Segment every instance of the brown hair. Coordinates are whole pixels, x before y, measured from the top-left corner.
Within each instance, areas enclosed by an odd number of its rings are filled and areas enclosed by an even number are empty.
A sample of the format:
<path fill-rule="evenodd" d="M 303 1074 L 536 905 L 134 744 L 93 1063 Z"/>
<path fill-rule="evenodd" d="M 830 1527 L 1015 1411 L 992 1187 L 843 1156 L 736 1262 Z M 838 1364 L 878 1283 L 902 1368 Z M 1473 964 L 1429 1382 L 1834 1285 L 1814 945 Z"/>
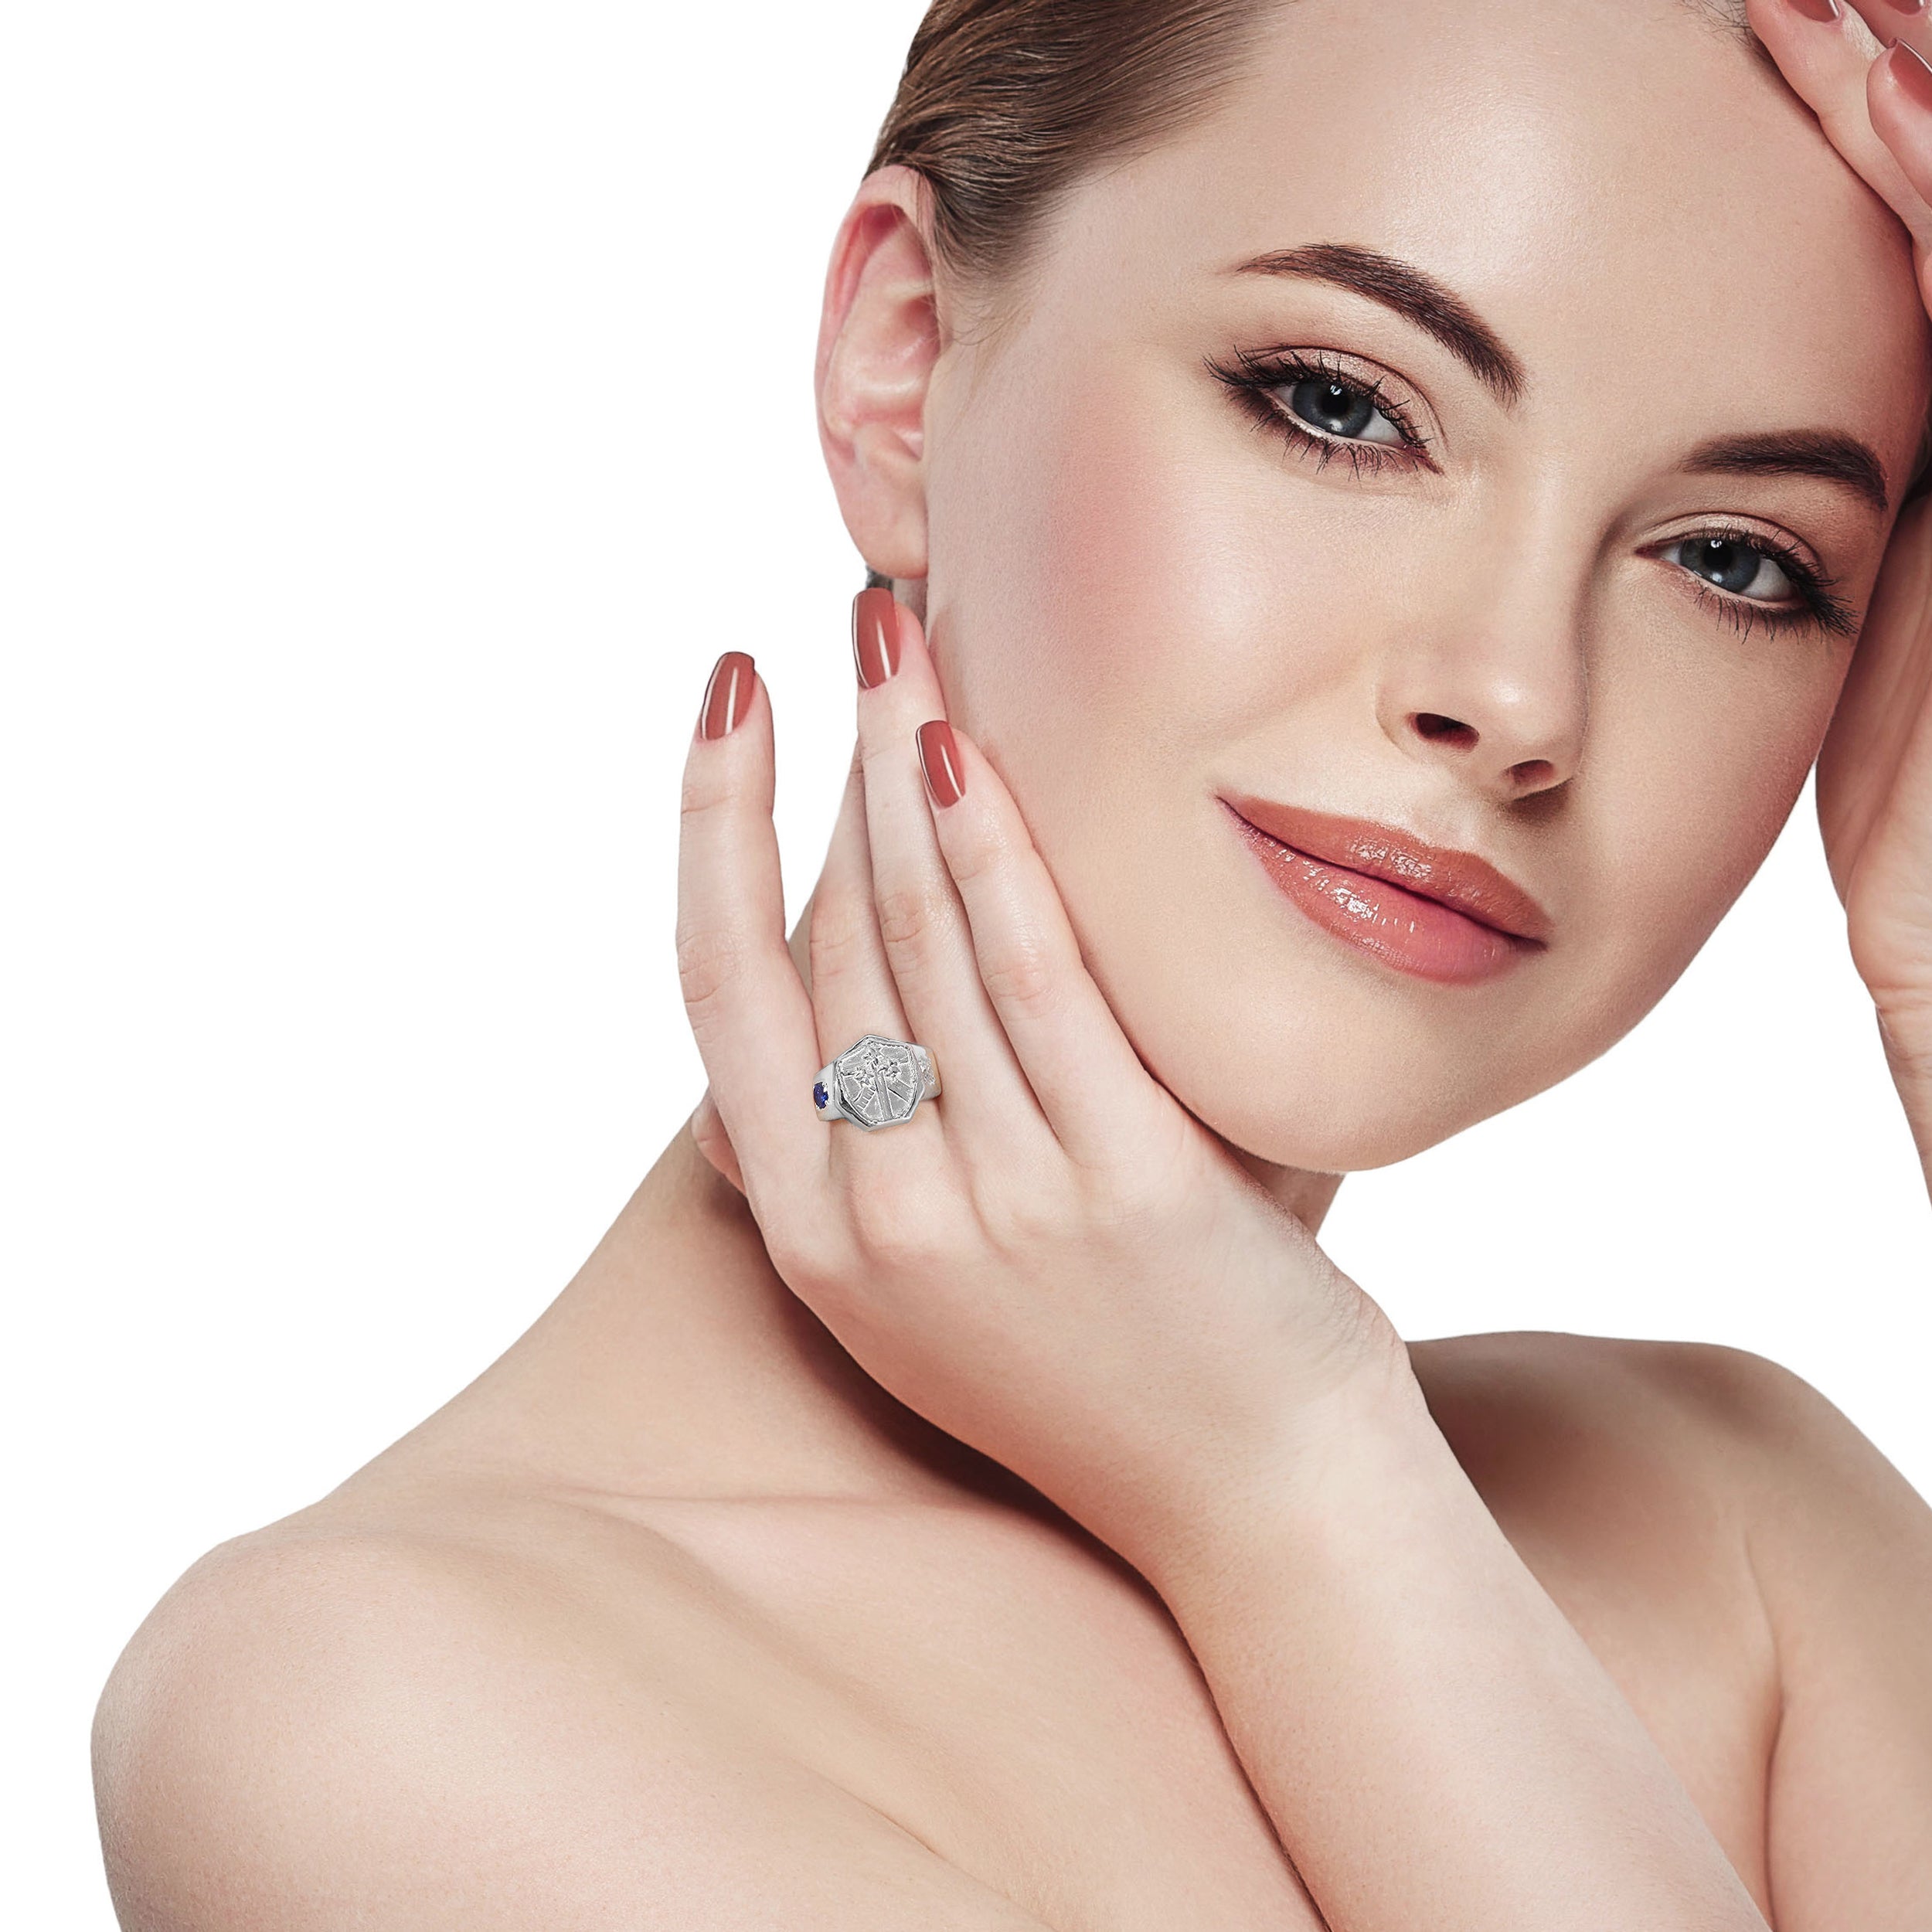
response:
<path fill-rule="evenodd" d="M 934 243 L 949 267 L 977 279 L 995 280 L 1014 267 L 1047 206 L 1081 172 L 1149 147 L 1204 111 L 1278 0 L 934 0 L 913 38 L 899 90 L 869 165 L 904 165 L 923 175 L 933 196 Z"/>
<path fill-rule="evenodd" d="M 932 0 L 911 43 L 900 87 L 870 161 L 872 169 L 899 163 L 919 172 L 933 194 L 934 243 L 947 266 L 973 278 L 993 281 L 1014 267 L 1052 200 L 1084 171 L 1142 151 L 1201 116 L 1281 0 Z M 1686 0 L 1693 12 L 1768 60 L 1744 20 L 1744 0 Z"/>

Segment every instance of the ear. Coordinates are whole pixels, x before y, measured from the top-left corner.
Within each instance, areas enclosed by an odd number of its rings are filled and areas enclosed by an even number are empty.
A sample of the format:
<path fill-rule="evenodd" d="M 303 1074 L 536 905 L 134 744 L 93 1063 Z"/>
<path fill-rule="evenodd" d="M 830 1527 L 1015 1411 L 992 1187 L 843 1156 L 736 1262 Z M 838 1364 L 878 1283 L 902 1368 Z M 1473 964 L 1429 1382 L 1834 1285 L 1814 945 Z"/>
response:
<path fill-rule="evenodd" d="M 925 400 L 940 343 L 934 260 L 930 243 L 930 190 L 915 171 L 895 165 L 869 175 L 840 228 L 828 276 L 818 345 L 816 382 L 821 442 L 846 526 L 869 568 L 889 579 L 921 579 L 927 573 L 927 549 L 923 463 Z"/>

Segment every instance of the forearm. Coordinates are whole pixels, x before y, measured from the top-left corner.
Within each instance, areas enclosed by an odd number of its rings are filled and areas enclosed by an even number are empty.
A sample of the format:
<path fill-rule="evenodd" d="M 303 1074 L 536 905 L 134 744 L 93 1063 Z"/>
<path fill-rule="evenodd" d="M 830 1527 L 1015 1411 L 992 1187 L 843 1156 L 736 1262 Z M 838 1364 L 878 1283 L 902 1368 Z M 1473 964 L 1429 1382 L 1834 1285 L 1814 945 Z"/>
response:
<path fill-rule="evenodd" d="M 1207 1676 L 1231 1740 L 1311 1892 L 1336 1932 L 1553 1932 L 1617 1925 L 1655 1932 L 1764 1932 L 1764 1920 L 1691 1801 L 1614 1683 L 1507 1542 L 1409 1383 L 1280 1483 L 1276 1501 L 1232 1507 L 1175 1562 L 1148 1566 Z"/>

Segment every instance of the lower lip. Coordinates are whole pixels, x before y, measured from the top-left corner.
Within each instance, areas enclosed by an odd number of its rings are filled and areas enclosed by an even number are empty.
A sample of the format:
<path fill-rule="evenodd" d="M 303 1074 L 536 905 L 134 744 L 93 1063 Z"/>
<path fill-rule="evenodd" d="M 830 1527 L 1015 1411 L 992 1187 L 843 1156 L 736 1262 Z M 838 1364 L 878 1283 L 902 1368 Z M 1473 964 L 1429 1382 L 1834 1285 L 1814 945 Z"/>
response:
<path fill-rule="evenodd" d="M 1237 828 L 1276 886 L 1313 923 L 1389 967 L 1422 979 L 1440 984 L 1474 984 L 1505 974 L 1540 946 L 1498 931 L 1434 900 L 1427 899 L 1386 881 L 1302 854 L 1269 836 L 1236 815 Z"/>

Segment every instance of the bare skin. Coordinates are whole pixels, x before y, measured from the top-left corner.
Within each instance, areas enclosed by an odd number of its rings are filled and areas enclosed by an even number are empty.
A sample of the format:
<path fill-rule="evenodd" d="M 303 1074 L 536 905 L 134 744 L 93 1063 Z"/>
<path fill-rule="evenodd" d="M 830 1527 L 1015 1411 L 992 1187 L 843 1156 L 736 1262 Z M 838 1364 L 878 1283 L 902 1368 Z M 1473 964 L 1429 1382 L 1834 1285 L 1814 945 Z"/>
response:
<path fill-rule="evenodd" d="M 1746 118 L 1749 166 L 1696 151 L 1655 76 L 1621 96 L 1600 12 L 1556 9 L 1549 32 L 1454 68 L 1498 83 L 1496 118 L 1414 117 L 1515 141 L 1511 175 L 1579 192 L 1614 148 L 1630 205 L 1664 211 L 1691 166 L 1728 218 L 1699 243 L 1725 327 L 1640 220 L 1560 271 L 1531 193 L 1431 230 L 1411 155 L 1363 155 L 1362 135 L 1510 11 L 1460 0 L 1417 9 L 1405 49 L 1311 97 L 1287 93 L 1355 47 L 1338 9 L 1311 0 L 1209 125 L 1087 187 L 1022 321 L 990 334 L 961 328 L 903 179 L 868 183 L 835 260 L 820 394 L 828 454 L 854 536 L 907 595 L 897 673 L 860 697 L 861 764 L 791 979 L 774 911 L 767 818 L 773 722 L 760 686 L 730 733 L 692 745 L 686 849 L 687 987 L 716 1094 L 549 1313 L 474 1386 L 317 1506 L 204 1559 L 143 1627 L 104 1699 L 97 1749 L 110 1873 L 129 1927 L 1920 1927 L 1932 1903 L 1932 1515 L 1842 1416 L 1784 1371 L 1733 1352 L 1521 1335 L 1400 1346 L 1313 1244 L 1339 1169 L 1396 1155 L 1561 1077 L 1632 1022 L 1708 934 L 1787 811 L 1852 671 L 1823 792 L 1828 846 L 1920 1146 L 1932 1050 L 1932 731 L 1898 694 L 1925 692 L 1923 521 L 1873 516 L 1814 478 L 1729 480 L 1721 505 L 1815 546 L 1862 614 L 1893 544 L 1863 644 L 1780 637 L 1745 655 L 1652 554 L 1692 522 L 1664 443 L 1796 413 L 1858 434 L 1892 478 L 1909 471 L 1927 384 L 1913 277 L 1932 219 L 1874 156 L 1932 153 L 1869 69 L 1873 48 L 1766 5 L 1759 28 L 1851 165 L 1731 49 L 1660 40 L 1685 91 Z M 1395 366 L 1434 421 L 1440 478 L 1369 489 L 1226 454 L 1198 372 L 1196 245 L 1222 260 L 1336 233 L 1426 255 L 1506 327 L 1532 383 L 1511 421 L 1384 321 L 1267 291 L 1273 332 Z M 1548 956 L 1460 1008 L 1338 951 L 1162 828 L 1200 791 L 1193 738 L 1385 787 L 1302 802 L 1421 816 L 1524 877 L 1558 915 Z M 893 1134 L 796 1125 L 798 1075 L 870 1025 L 935 1043 L 947 1096 Z M 1425 553 L 1433 648 L 1389 655 L 1417 628 L 1399 577 L 1370 573 L 1271 657 L 1243 628 L 1254 612 L 1304 607 L 1267 574 L 1440 509 L 1459 538 Z M 1221 893 L 1223 960 L 1126 917 L 1121 828 L 1158 891 Z M 1352 1047 L 1342 1078 L 1290 1019 L 1261 1040 L 1179 988 L 1174 961 L 1260 1009 L 1283 985 Z M 1064 1162 L 1139 1202 L 1188 1177 L 1119 1255 L 1048 1184 Z M 944 713 L 958 723 L 964 798 L 929 807 L 906 747 L 912 724 Z M 1087 588 L 1045 653 L 1011 603 L 1030 581 Z M 948 1213 L 965 1198 L 1002 1238 L 931 1245 L 893 1190 Z M 1655 291 L 1605 354 L 1576 319 L 1650 272 Z M 1794 287 L 1759 226 L 1776 211 L 1831 261 Z M 1017 671 L 1030 657 L 1085 683 L 1083 733 Z M 1278 140 L 1355 158 L 1317 209 L 1294 199 L 1310 167 Z M 1338 692 L 1366 682 L 1386 739 L 1338 737 Z M 1043 519 L 1010 458 L 1032 437 L 1063 488 Z M 1404 735 L 1452 689 L 1466 739 Z M 1042 1112 L 974 1114 L 1022 1072 Z M 1267 1060 L 1264 1082 L 1226 1077 L 1236 1050 Z"/>
<path fill-rule="evenodd" d="M 145 1627 L 103 1718 L 110 1866 L 129 1927 L 954 1925 L 1100 1931 L 1319 1924 L 1243 1777 L 1190 1655 L 1159 1600 L 1094 1539 L 868 1386 L 767 1268 L 738 1198 L 681 1141 L 543 1321 L 476 1385 L 320 1505 L 206 1558 Z M 1906 1926 L 1921 1900 L 1932 1683 L 1921 1630 L 1932 1578 L 1932 1526 L 1910 1489 L 1839 1415 L 1783 1371 L 1728 1351 L 1505 1335 L 1418 1345 L 1416 1369 L 1452 1444 L 1527 1564 L 1610 1669 L 1768 1918 L 1774 1764 L 1784 1760 L 1783 1834 L 1816 1829 L 1811 1896 L 1779 1900 L 1777 1926 Z M 1803 1724 L 1777 1746 L 1787 1699 Z"/>

